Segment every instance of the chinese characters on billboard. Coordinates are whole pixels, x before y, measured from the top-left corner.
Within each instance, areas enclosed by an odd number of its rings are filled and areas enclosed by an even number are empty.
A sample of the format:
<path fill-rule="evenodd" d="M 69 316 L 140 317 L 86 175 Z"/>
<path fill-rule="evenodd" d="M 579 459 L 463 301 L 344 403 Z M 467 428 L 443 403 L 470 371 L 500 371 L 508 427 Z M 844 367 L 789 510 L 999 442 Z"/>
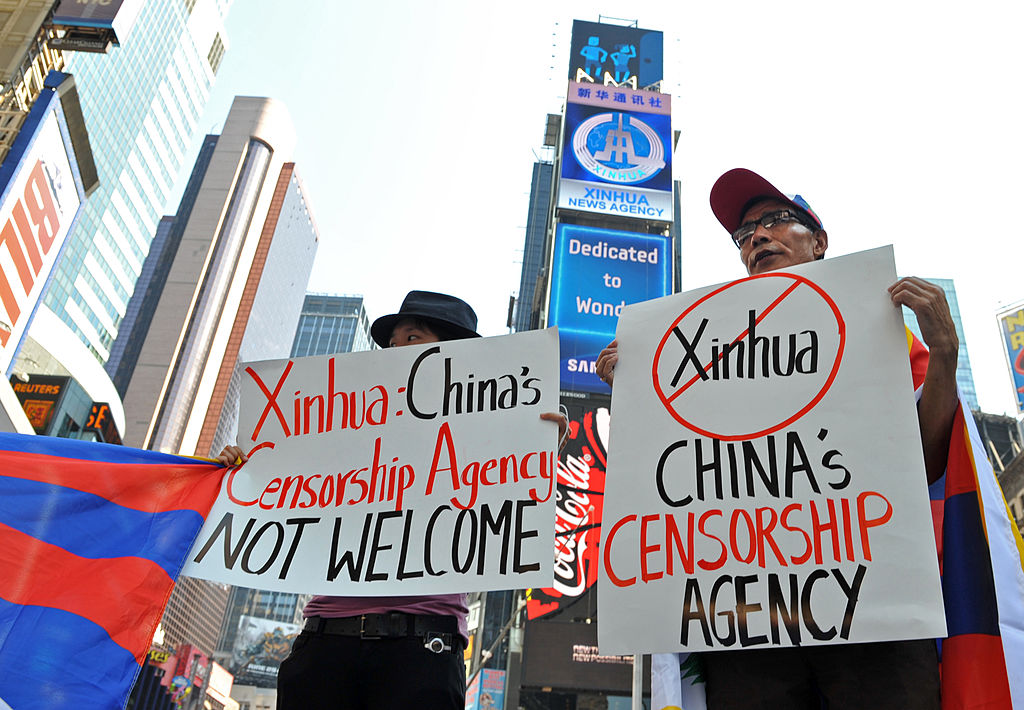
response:
<path fill-rule="evenodd" d="M 610 216 L 669 222 L 673 220 L 671 167 L 672 137 L 670 121 L 671 96 L 664 94 L 573 83 L 569 87 L 563 135 L 561 171 L 558 198 L 558 209 L 591 212 Z"/>

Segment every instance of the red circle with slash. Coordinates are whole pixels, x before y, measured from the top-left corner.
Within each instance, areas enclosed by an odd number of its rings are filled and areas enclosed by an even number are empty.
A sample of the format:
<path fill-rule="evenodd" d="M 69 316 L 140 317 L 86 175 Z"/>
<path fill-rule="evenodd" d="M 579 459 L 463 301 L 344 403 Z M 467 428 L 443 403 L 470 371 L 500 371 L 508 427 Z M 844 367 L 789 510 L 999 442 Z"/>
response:
<path fill-rule="evenodd" d="M 846 336 L 845 322 L 834 300 L 819 286 L 805 277 L 789 273 L 774 272 L 752 276 L 726 284 L 708 293 L 689 306 L 667 329 L 656 350 L 652 368 L 653 384 L 658 397 L 675 420 L 692 431 L 708 437 L 724 441 L 734 441 L 751 439 L 775 433 L 800 418 L 820 402 L 835 381 L 845 348 Z M 675 328 L 688 316 L 712 298 L 724 292 L 764 278 L 781 279 L 791 282 L 779 297 L 762 312 L 762 318 L 788 297 L 800 286 L 805 286 L 813 290 L 824 302 L 835 318 L 839 340 L 833 364 L 822 386 L 807 403 L 777 423 L 755 431 L 739 434 L 725 434 L 717 433 L 697 424 L 690 418 L 684 417 L 673 405 L 674 400 L 689 387 L 702 378 L 698 375 L 670 393 L 662 386 L 659 370 L 662 356 Z M 705 369 L 711 368 L 711 363 Z"/>

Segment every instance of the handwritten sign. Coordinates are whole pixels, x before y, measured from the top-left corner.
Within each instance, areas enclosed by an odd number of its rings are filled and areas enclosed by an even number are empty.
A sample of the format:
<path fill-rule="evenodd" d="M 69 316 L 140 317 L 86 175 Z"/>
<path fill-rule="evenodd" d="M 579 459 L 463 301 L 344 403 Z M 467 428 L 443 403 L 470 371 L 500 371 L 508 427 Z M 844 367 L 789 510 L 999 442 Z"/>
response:
<path fill-rule="evenodd" d="M 886 290 L 896 279 L 891 247 L 768 273 L 628 307 L 619 319 L 619 356 L 614 389 L 599 583 L 599 645 L 604 653 L 663 652 L 845 643 L 945 636 L 936 551 L 904 328 Z"/>
<path fill-rule="evenodd" d="M 223 489 L 193 548 L 185 574 L 257 588 L 294 592 L 371 595 L 417 594 L 548 586 L 552 583 L 557 427 L 538 416 L 558 409 L 557 330 L 551 329 L 502 337 L 452 341 L 361 353 L 254 363 L 244 366 L 238 445 L 256 449 L 248 463 L 226 476 Z"/>

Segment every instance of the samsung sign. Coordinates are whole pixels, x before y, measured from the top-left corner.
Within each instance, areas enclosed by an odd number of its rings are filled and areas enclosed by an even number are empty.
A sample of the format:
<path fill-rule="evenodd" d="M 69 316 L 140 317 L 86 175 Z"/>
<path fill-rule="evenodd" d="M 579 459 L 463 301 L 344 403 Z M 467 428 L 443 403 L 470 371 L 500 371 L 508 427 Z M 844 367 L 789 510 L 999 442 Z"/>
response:
<path fill-rule="evenodd" d="M 614 338 L 618 316 L 626 305 L 666 295 L 671 287 L 670 242 L 666 237 L 573 225 L 559 224 L 556 230 L 549 323 L 559 327 L 561 355 L 561 389 L 582 392 L 607 392 L 608 388 L 594 373 L 597 356 L 602 348 Z"/>
<path fill-rule="evenodd" d="M 558 208 L 668 222 L 672 220 L 672 200 L 670 96 L 658 93 L 571 83 L 566 112 Z"/>

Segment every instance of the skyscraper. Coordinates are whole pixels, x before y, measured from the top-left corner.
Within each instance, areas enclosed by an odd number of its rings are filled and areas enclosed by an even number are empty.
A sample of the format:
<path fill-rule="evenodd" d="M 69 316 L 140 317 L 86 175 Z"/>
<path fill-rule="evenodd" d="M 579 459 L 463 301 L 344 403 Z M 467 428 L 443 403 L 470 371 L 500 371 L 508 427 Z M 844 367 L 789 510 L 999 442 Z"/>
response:
<path fill-rule="evenodd" d="M 105 367 L 121 397 L 125 394 L 158 303 L 197 195 L 219 137 L 209 134 L 204 140 L 179 206 L 179 212 L 174 216 L 166 216 L 161 219 L 126 312 Z"/>
<path fill-rule="evenodd" d="M 369 350 L 373 346 L 369 334 L 369 322 L 361 296 L 330 295 L 309 293 L 305 297 L 291 352 L 291 357 L 300 357 Z"/>
<path fill-rule="evenodd" d="M 134 365 L 117 370 L 128 375 L 125 396 L 128 443 L 158 450 L 207 455 L 234 441 L 238 410 L 238 362 L 288 356 L 318 241 L 317 232 L 301 180 L 290 160 L 296 136 L 284 105 L 269 98 L 236 97 L 220 135 L 207 137 L 175 219 L 163 221 L 153 269 L 147 261 L 148 288 L 133 297 L 131 312 L 139 314 L 131 330 L 120 333 L 116 350 L 123 364 L 134 359 Z M 168 603 L 162 623 L 167 644 L 192 643 L 211 656 L 220 637 L 229 600 L 238 596 L 228 586 L 181 576 Z M 232 608 L 251 609 L 257 603 L 248 598 L 231 601 Z M 296 597 L 286 603 L 293 612 L 302 602 Z M 241 611 L 232 620 L 236 631 Z M 120 346 L 123 337 L 131 346 Z"/>
<path fill-rule="evenodd" d="M 100 185 L 85 204 L 83 212 L 70 235 L 44 299 L 45 305 L 72 330 L 101 364 L 107 360 L 143 264 L 205 104 L 226 47 L 223 25 L 231 0 L 151 0 L 143 5 L 130 35 L 110 54 L 68 54 L 67 71 L 74 75 L 80 88 L 82 108 L 93 147 Z"/>
<path fill-rule="evenodd" d="M 606 23 L 573 22 L 567 99 L 562 116 L 548 115 L 543 145 L 554 149 L 552 160 L 534 164 L 515 324 L 517 331 L 558 325 L 561 351 L 561 401 L 568 409 L 574 438 L 559 463 L 558 498 L 569 501 L 581 489 L 598 499 L 604 487 L 603 455 L 594 452 L 608 408 L 607 387 L 593 374 L 598 352 L 615 336 L 615 308 L 678 291 L 680 265 L 679 188 L 672 176 L 671 96 L 660 91 L 662 33 Z M 595 585 L 597 564 L 592 561 L 595 522 L 600 520 L 600 503 L 585 512 L 559 513 L 556 548 L 556 574 L 553 587 L 532 589 L 526 605 L 527 623 L 520 625 L 518 599 L 503 592 L 489 592 L 484 599 L 471 599 L 470 608 L 482 608 L 477 629 L 472 626 L 472 670 L 507 668 L 506 707 L 558 704 L 613 706 L 612 697 L 624 702 L 630 679 L 629 658 L 600 664 L 587 661 L 597 655 Z M 599 42 L 608 47 L 631 47 L 646 57 L 633 68 L 621 65 L 601 69 L 605 50 L 586 50 Z M 654 255 L 634 273 L 623 259 L 605 258 L 608 250 L 620 253 L 635 249 Z M 643 181 L 624 174 L 622 166 L 648 163 Z M 491 647 L 510 624 L 508 647 Z"/>
<path fill-rule="evenodd" d="M 956 375 L 957 384 L 964 397 L 973 411 L 979 410 L 979 406 L 964 333 L 953 279 L 927 278 L 925 280 L 942 288 L 946 296 L 959 342 L 959 346 Z M 904 322 L 914 333 L 918 338 L 922 337 L 916 315 L 910 309 L 903 307 Z"/>
<path fill-rule="evenodd" d="M 292 338 L 280 334 L 294 332 L 317 244 L 317 234 L 301 182 L 290 159 L 294 142 L 293 126 L 283 105 L 270 99 L 238 96 L 234 102 L 190 206 L 183 205 L 179 215 L 184 221 L 177 250 L 162 257 L 172 260 L 151 319 L 140 323 L 147 331 L 125 392 L 127 443 L 160 450 L 208 455 L 234 440 L 238 381 L 234 368 L 238 362 L 288 356 Z"/>
<path fill-rule="evenodd" d="M 549 222 L 553 169 L 553 163 L 541 161 L 534 163 L 523 255 L 523 263 L 515 316 L 515 330 L 519 332 L 538 328 L 540 311 L 537 306 L 538 300 L 543 298 L 543 293 L 537 295 L 535 291 L 541 271 L 545 264 L 546 256 L 545 248 Z"/>

